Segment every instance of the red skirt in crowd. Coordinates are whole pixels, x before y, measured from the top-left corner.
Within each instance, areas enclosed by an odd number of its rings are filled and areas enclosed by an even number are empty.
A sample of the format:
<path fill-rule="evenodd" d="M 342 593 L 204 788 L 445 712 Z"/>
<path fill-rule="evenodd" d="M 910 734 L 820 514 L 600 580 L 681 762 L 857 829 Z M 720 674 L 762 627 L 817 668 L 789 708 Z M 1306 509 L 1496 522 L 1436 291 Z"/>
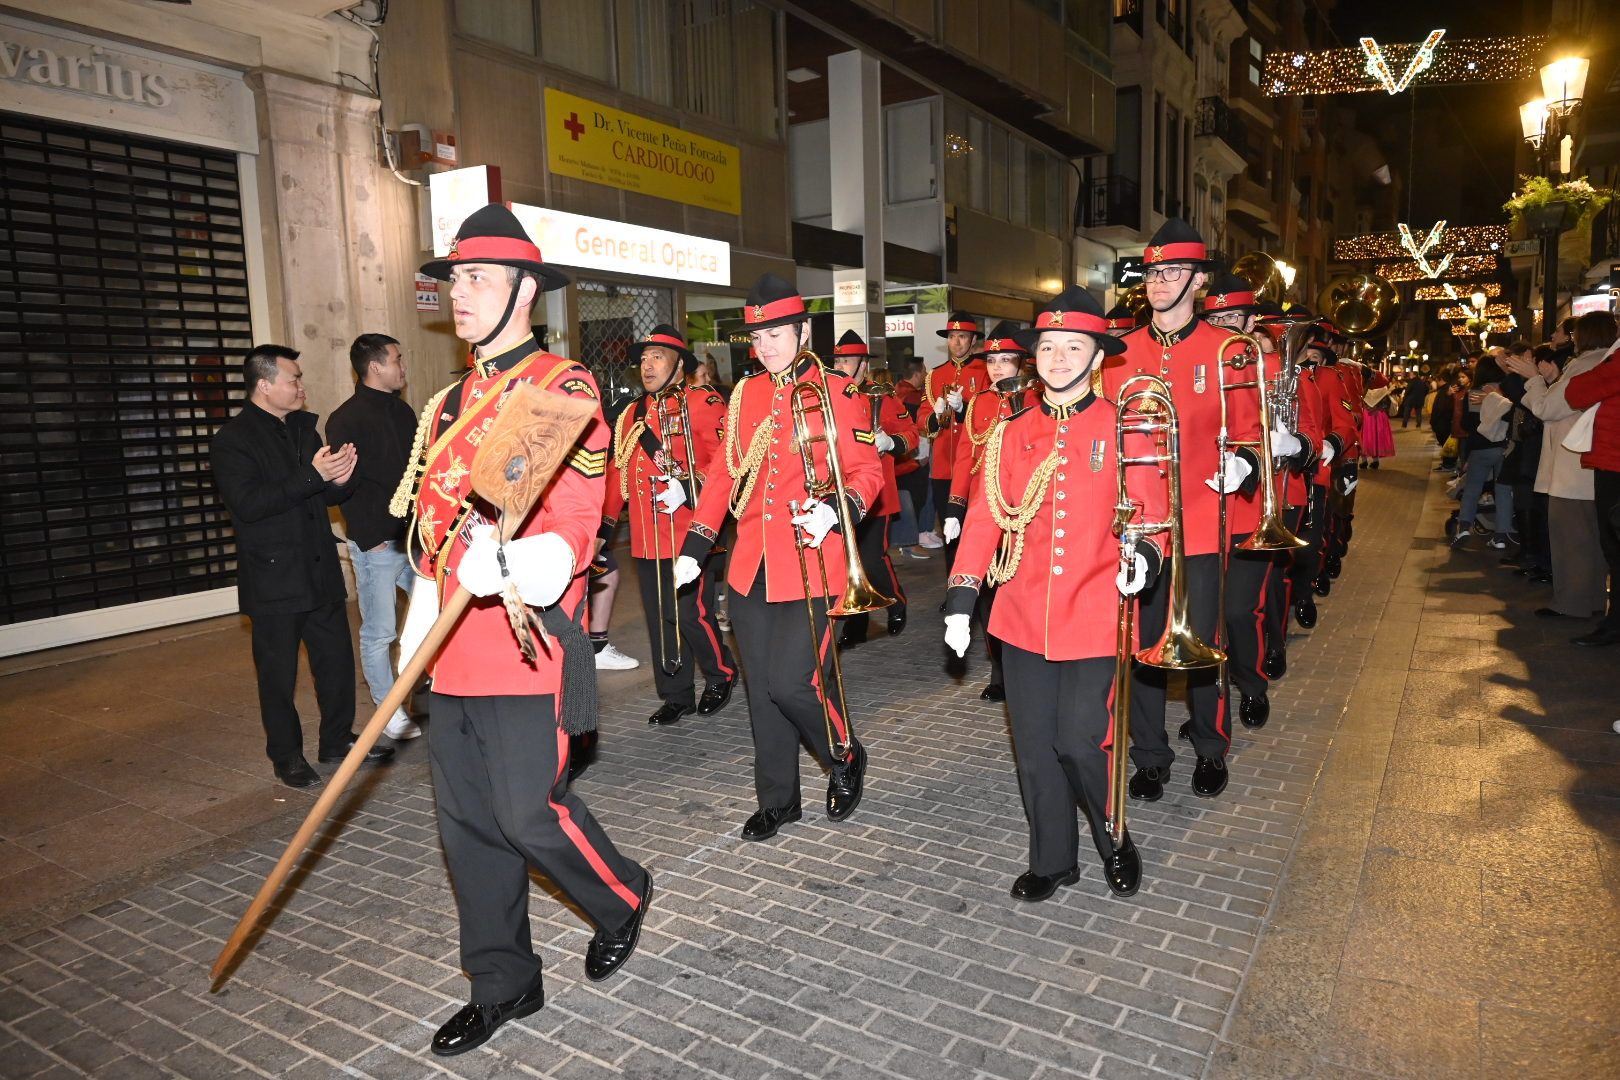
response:
<path fill-rule="evenodd" d="M 1362 452 L 1365 457 L 1373 459 L 1393 457 L 1396 452 L 1390 420 L 1384 409 L 1369 409 L 1364 417 L 1362 437 L 1363 447 Z"/>

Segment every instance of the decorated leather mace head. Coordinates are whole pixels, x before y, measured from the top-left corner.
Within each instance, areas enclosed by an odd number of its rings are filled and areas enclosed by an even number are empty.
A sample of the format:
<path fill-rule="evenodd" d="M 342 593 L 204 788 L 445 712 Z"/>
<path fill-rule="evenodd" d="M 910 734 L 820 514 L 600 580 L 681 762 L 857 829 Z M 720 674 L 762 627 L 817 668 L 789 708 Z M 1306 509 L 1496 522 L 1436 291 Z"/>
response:
<path fill-rule="evenodd" d="M 471 476 L 472 490 L 501 511 L 497 531 L 502 542 L 510 540 L 566 459 L 598 408 L 594 399 L 568 397 L 537 388 L 529 383 L 518 383 L 500 408 L 492 427 L 480 445 L 473 462 Z"/>

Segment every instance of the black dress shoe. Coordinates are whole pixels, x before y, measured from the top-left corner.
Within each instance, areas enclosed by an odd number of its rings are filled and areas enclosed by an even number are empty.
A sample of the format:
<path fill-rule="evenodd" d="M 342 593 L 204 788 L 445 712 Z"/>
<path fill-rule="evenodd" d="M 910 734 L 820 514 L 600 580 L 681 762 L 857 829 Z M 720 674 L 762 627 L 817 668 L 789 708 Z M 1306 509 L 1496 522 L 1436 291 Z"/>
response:
<path fill-rule="evenodd" d="M 1128 788 L 1130 797 L 1147 802 L 1157 801 L 1162 797 L 1164 786 L 1170 775 L 1170 766 L 1138 768 L 1129 781 Z"/>
<path fill-rule="evenodd" d="M 1140 883 L 1142 866 L 1140 854 L 1127 833 L 1122 845 L 1116 848 L 1113 855 L 1103 860 L 1103 871 L 1106 883 L 1114 894 L 1121 897 L 1128 897 L 1137 893 Z"/>
<path fill-rule="evenodd" d="M 845 651 L 856 648 L 865 643 L 867 639 L 865 632 L 857 633 L 846 627 L 839 635 L 837 644 L 840 649 Z"/>
<path fill-rule="evenodd" d="M 273 766 L 276 777 L 286 786 L 302 789 L 320 784 L 323 780 L 302 756 L 298 758 L 276 763 Z"/>
<path fill-rule="evenodd" d="M 1179 740 L 1190 741 L 1191 737 L 1191 722 L 1188 720 L 1181 723 L 1178 727 L 1177 731 Z"/>
<path fill-rule="evenodd" d="M 1270 707 L 1268 698 L 1262 697 L 1253 697 L 1245 694 L 1240 696 L 1239 717 L 1244 726 L 1253 729 L 1264 727 L 1269 718 Z"/>
<path fill-rule="evenodd" d="M 1534 611 L 1535 616 L 1539 618 L 1559 618 L 1568 617 L 1564 613 L 1549 607 L 1541 607 Z"/>
<path fill-rule="evenodd" d="M 1316 596 L 1323 597 L 1327 597 L 1331 591 L 1331 578 L 1325 573 L 1321 573 L 1312 583 L 1312 590 Z"/>
<path fill-rule="evenodd" d="M 1197 761 L 1192 780 L 1192 788 L 1194 793 L 1202 797 L 1211 798 L 1220 794 L 1227 786 L 1229 775 L 1224 758 L 1209 758 L 1199 755 Z"/>
<path fill-rule="evenodd" d="M 432 1052 L 439 1056 L 453 1056 L 473 1049 L 487 1041 L 501 1025 L 508 1021 L 528 1016 L 540 1010 L 544 1003 L 543 983 L 538 977 L 533 987 L 524 993 L 508 1001 L 490 1004 L 467 1004 L 438 1029 L 430 1044 Z"/>
<path fill-rule="evenodd" d="M 696 711 L 694 706 L 680 704 L 672 702 L 664 702 L 648 719 L 649 725 L 660 726 L 674 724 L 684 717 L 692 714 Z"/>
<path fill-rule="evenodd" d="M 761 808 L 748 819 L 741 831 L 741 838 L 746 841 L 760 841 L 773 837 L 782 825 L 800 821 L 802 817 L 802 810 L 797 802 L 788 807 L 782 808 Z"/>
<path fill-rule="evenodd" d="M 1263 674 L 1270 680 L 1276 680 L 1285 676 L 1287 668 L 1286 652 L 1282 650 L 1266 654 L 1262 661 L 1261 668 Z"/>
<path fill-rule="evenodd" d="M 903 610 L 896 612 L 891 608 L 887 621 L 887 633 L 891 636 L 897 636 L 904 630 L 907 623 L 907 613 Z"/>
<path fill-rule="evenodd" d="M 707 684 L 698 702 L 697 711 L 699 715 L 707 716 L 719 711 L 728 703 L 733 691 L 736 679 L 733 677 L 724 681 Z"/>
<path fill-rule="evenodd" d="M 1591 647 L 1602 647 L 1620 644 L 1620 629 L 1613 629 L 1600 626 L 1589 633 L 1571 639 L 1571 643 L 1578 646 Z"/>
<path fill-rule="evenodd" d="M 1074 885 L 1079 879 L 1079 871 L 1077 867 L 1052 875 L 1040 875 L 1031 870 L 1024 873 L 1018 877 L 1011 889 L 1011 896 L 1015 899 L 1027 902 L 1039 902 L 1050 898 L 1060 886 Z"/>
<path fill-rule="evenodd" d="M 569 736 L 569 754 L 568 771 L 570 783 L 576 780 L 594 763 L 600 734 L 595 730 Z"/>
<path fill-rule="evenodd" d="M 599 930 L 592 938 L 588 945 L 585 957 L 585 972 L 588 979 L 599 982 L 606 979 L 619 969 L 632 954 L 636 946 L 644 917 L 650 905 L 653 881 L 649 872 L 645 889 L 637 908 L 626 927 L 611 935 Z"/>
<path fill-rule="evenodd" d="M 322 764 L 334 764 L 342 762 L 355 744 L 356 738 L 352 736 L 342 747 L 334 750 L 322 749 L 317 760 Z M 362 760 L 362 764 L 371 765 L 380 765 L 391 761 L 395 754 L 394 748 L 373 746 Z"/>
<path fill-rule="evenodd" d="M 1317 624 L 1318 618 L 1317 608 L 1313 600 L 1307 594 L 1294 604 L 1295 619 L 1298 625 L 1305 629 L 1311 629 Z"/>
<path fill-rule="evenodd" d="M 981 692 L 980 699 L 995 702 L 1004 702 L 1006 698 L 1004 685 L 999 683 L 989 683 Z"/>
<path fill-rule="evenodd" d="M 826 803 L 827 818 L 835 822 L 845 820 L 858 806 L 862 796 L 867 755 L 863 745 L 855 741 L 851 760 L 833 767 L 829 781 Z"/>
<path fill-rule="evenodd" d="M 955 678 L 960 678 L 965 676 L 967 672 L 967 663 L 964 657 L 959 657 L 950 652 L 945 661 L 945 671 L 948 676 Z"/>
<path fill-rule="evenodd" d="M 1336 579 L 1341 575 L 1342 569 L 1342 556 L 1338 554 L 1333 554 L 1327 561 L 1326 568 L 1327 576 L 1331 579 Z"/>

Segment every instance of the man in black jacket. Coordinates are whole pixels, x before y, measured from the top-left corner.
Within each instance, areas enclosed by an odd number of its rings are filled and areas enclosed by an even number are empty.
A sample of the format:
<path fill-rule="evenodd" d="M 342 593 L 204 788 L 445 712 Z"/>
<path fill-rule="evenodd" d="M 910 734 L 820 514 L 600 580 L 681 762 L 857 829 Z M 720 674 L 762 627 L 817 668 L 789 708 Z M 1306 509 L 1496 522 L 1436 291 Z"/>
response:
<path fill-rule="evenodd" d="M 239 610 L 252 620 L 252 644 L 267 752 L 278 778 L 290 787 L 308 787 L 321 780 L 303 757 L 301 727 L 293 699 L 300 641 L 307 647 L 321 713 L 319 759 L 323 764 L 340 761 L 354 741 L 355 677 L 344 584 L 326 508 L 347 498 L 358 458 L 352 444 L 335 449 L 322 445 L 314 415 L 303 411 L 305 397 L 297 351 L 278 345 L 262 345 L 249 352 L 242 367 L 248 398 L 241 411 L 221 428 L 211 443 L 211 468 L 237 535 Z M 368 753 L 367 762 L 382 763 L 394 756 L 391 748 Z"/>

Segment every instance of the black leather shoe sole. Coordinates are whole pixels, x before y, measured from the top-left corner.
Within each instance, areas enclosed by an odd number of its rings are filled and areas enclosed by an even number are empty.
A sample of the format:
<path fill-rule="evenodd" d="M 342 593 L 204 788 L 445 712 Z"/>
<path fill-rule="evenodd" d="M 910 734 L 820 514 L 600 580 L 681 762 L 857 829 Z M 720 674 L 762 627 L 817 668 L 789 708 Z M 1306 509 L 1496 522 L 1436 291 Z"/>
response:
<path fill-rule="evenodd" d="M 477 1015 L 464 1018 L 463 1014 L 476 1006 L 467 1006 L 439 1029 L 431 1041 L 430 1050 L 437 1056 L 454 1056 L 474 1049 L 488 1041 L 498 1029 L 508 1021 L 523 1018 L 541 1010 L 544 1004 L 544 985 L 537 983 L 535 988 L 511 1001 L 496 1006 L 496 1019 L 490 1021 Z"/>
<path fill-rule="evenodd" d="M 1040 875 L 1028 870 L 1016 880 L 1010 891 L 1012 898 L 1024 902 L 1040 902 L 1050 898 L 1060 886 L 1072 885 L 1078 882 L 1080 874 L 1077 867 L 1066 872 L 1054 875 Z"/>
<path fill-rule="evenodd" d="M 745 841 L 762 841 L 775 836 L 782 825 L 798 822 L 802 819 L 802 808 L 798 805 L 782 810 L 760 810 L 750 817 L 741 830 L 740 837 Z"/>

